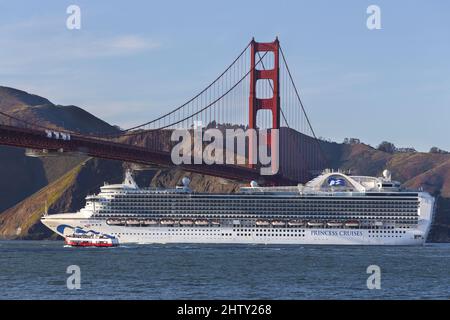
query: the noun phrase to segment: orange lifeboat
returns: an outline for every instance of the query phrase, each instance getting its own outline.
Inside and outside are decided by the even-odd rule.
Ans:
[[[170,219],[162,219],[161,221],[160,219],[160,224],[163,225],[173,225],[175,223],[174,220]]]
[[[302,226],[304,226],[304,222],[301,220],[290,220],[288,223],[289,226],[297,227]]]
[[[180,226],[181,225],[188,226],[195,224],[194,223],[192,220],[188,219],[183,219],[179,221]]]
[[[272,226],[279,227],[283,227],[287,224],[285,223],[287,222],[279,220],[275,220],[271,222]]]
[[[310,227],[314,227],[316,228],[323,227],[323,222],[314,221],[310,221],[306,223],[308,224],[307,225]]]
[[[342,222],[336,221],[329,221],[328,223],[327,221],[327,226],[334,228],[340,227],[342,226]]]
[[[201,219],[197,219],[199,220],[195,220],[195,225],[201,226],[205,226],[209,225],[209,221],[207,220]]]
[[[265,220],[257,220],[256,222],[256,226],[268,226],[270,225],[269,221]]]
[[[345,222],[345,226],[348,227],[352,228],[359,227],[360,224],[358,220],[350,220]]]
[[[141,221],[136,219],[128,219],[127,221],[126,219],[126,224],[132,226],[136,226],[141,224]]]
[[[159,222],[157,220],[153,219],[145,219],[143,223],[145,225],[155,225]]]

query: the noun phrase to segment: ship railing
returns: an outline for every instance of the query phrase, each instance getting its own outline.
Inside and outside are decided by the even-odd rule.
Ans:
[[[315,196],[319,197],[324,196],[338,197],[357,196],[366,196],[365,192],[352,192],[332,191],[306,191],[304,190],[299,193],[302,195]]]

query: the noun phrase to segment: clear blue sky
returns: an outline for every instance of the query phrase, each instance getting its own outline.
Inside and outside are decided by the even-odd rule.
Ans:
[[[254,36],[259,41],[271,41],[278,34],[317,135],[340,141],[345,137],[359,137],[362,141],[375,145],[386,139],[400,146],[413,146],[426,152],[433,144],[450,151],[450,2],[446,0],[419,1],[415,0],[383,1],[379,0],[311,1],[211,1],[62,1],[6,1],[0,0],[0,85],[10,86],[41,95],[58,104],[72,104],[80,106],[111,123],[125,127],[151,119],[188,99],[218,75]],[[66,9],[71,3],[81,6],[82,30],[67,30],[66,25]],[[380,6],[382,29],[370,31],[366,26],[366,9],[371,3]]]

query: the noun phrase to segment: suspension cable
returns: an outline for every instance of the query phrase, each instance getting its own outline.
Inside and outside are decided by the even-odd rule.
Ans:
[[[288,65],[286,60],[282,49],[280,45],[280,51],[282,55],[283,60],[291,82],[295,91],[296,96],[300,104],[302,110],[304,114],[314,138],[318,139],[317,138],[313,129],[310,121],[303,104],[296,86],[292,76]]]
[[[210,107],[219,101],[229,93],[241,83],[256,67],[261,61],[267,53],[266,51],[263,55],[255,65],[255,67],[250,69],[244,76],[224,93],[212,102],[201,109],[198,110],[194,113],[184,118],[177,121],[156,129],[152,129],[144,130],[136,132],[130,132],[120,135],[121,136],[131,136],[144,134],[148,132],[152,132],[164,129],[182,122],[187,120],[199,114],[206,109]]]
[[[283,51],[280,45],[280,51],[282,55],[282,58],[286,67],[289,77],[295,91],[296,96],[299,102],[304,115],[313,136],[318,145],[320,151],[324,157],[327,163],[328,162],[329,162],[328,158],[324,152],[317,138],[315,133],[308,116],[306,112],[303,104],[296,86],[291,73],[288,65]]]
[[[140,128],[156,122],[164,118],[165,117],[174,113],[190,103],[200,96],[216,83],[220,78],[228,72],[231,68],[242,56],[247,50],[251,44],[251,42],[249,42],[249,43],[245,48],[231,64],[212,82],[205,88],[200,92],[183,104],[169,112],[157,118],[145,123],[126,129],[120,131],[125,132],[126,132]]]

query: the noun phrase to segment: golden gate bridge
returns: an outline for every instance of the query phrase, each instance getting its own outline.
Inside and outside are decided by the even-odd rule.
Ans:
[[[187,171],[241,181],[255,180],[263,184],[292,184],[309,180],[313,175],[326,167],[326,157],[312,127],[295,84],[284,53],[277,38],[272,42],[257,42],[253,39],[221,74],[213,81],[189,100],[155,119],[133,127],[105,133],[98,133],[94,127],[90,132],[76,132],[53,126],[47,126],[11,115],[0,111],[0,145],[5,145],[53,152],[80,153],[94,157],[117,160],[139,164],[166,167],[174,166],[171,159],[171,149],[173,145],[170,139],[173,130],[180,129],[192,130],[197,123],[202,123],[203,127],[216,129],[237,128],[263,130],[279,129],[279,172],[271,176],[261,176],[257,166],[252,165],[252,148],[247,147],[246,164],[242,165],[228,164],[180,164],[180,168]],[[273,147],[269,139],[269,148]]]

